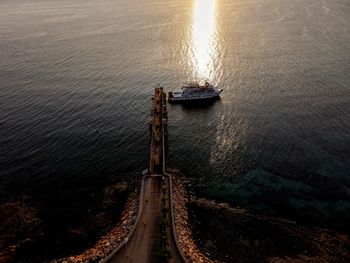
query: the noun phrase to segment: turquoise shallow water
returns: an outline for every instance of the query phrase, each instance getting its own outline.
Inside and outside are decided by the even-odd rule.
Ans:
[[[1,197],[3,201],[23,195],[39,193],[57,203],[66,198],[78,198],[96,187],[116,180],[125,173],[137,173],[147,167],[148,153],[148,121],[150,113],[150,99],[154,86],[160,82],[167,90],[174,90],[185,80],[206,79],[225,89],[221,100],[207,107],[191,108],[174,105],[169,105],[169,166],[178,168],[196,179],[196,186],[199,194],[274,213],[291,215],[344,226],[350,214],[350,6],[348,1],[290,0],[244,1],[240,0],[134,1],[42,1],[6,0],[0,2],[0,161]]]

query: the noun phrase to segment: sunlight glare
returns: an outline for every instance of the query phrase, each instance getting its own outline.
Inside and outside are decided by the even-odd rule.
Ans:
[[[215,52],[215,48],[216,18],[216,0],[195,0],[193,11],[192,41],[191,55],[194,71],[194,76],[197,78],[210,80],[213,78],[214,68]]]

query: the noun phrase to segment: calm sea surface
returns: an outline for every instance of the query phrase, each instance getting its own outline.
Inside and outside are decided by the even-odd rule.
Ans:
[[[169,92],[188,80],[209,80],[224,89],[221,100],[207,107],[191,108],[169,104],[169,166],[178,168],[196,180],[197,192],[202,195],[269,212],[292,213],[341,225],[350,219],[350,2],[346,0],[189,0],[182,1],[166,0],[83,0],[46,1],[1,0],[0,6],[0,197],[2,201],[28,194],[41,193],[46,197],[59,202],[61,195],[74,196],[93,191],[96,185],[107,184],[128,173],[136,175],[148,166],[148,123],[154,86],[160,82]]]

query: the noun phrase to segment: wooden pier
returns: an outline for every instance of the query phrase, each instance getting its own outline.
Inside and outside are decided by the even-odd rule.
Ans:
[[[152,98],[152,106],[150,126],[150,156],[148,173],[143,178],[139,203],[139,211],[133,228],[122,244],[110,255],[103,262],[140,263],[162,263],[166,262],[175,263],[186,263],[188,261],[180,250],[177,241],[174,221],[171,177],[166,171],[167,126],[167,106],[166,95],[162,87],[158,86]]]
[[[166,95],[162,87],[156,87],[154,96],[152,98],[153,103],[152,108],[152,119],[150,123],[151,127],[151,142],[150,157],[149,172],[151,175],[158,174],[163,174],[163,171],[165,163],[165,154],[167,127],[167,112]]]

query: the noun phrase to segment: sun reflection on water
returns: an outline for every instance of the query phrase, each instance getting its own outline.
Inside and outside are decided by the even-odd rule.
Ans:
[[[201,79],[212,80],[214,72],[214,63],[216,55],[216,36],[215,38],[216,30],[216,0],[195,0],[194,4],[193,13],[192,35],[191,44],[190,54],[193,71],[194,78]]]

